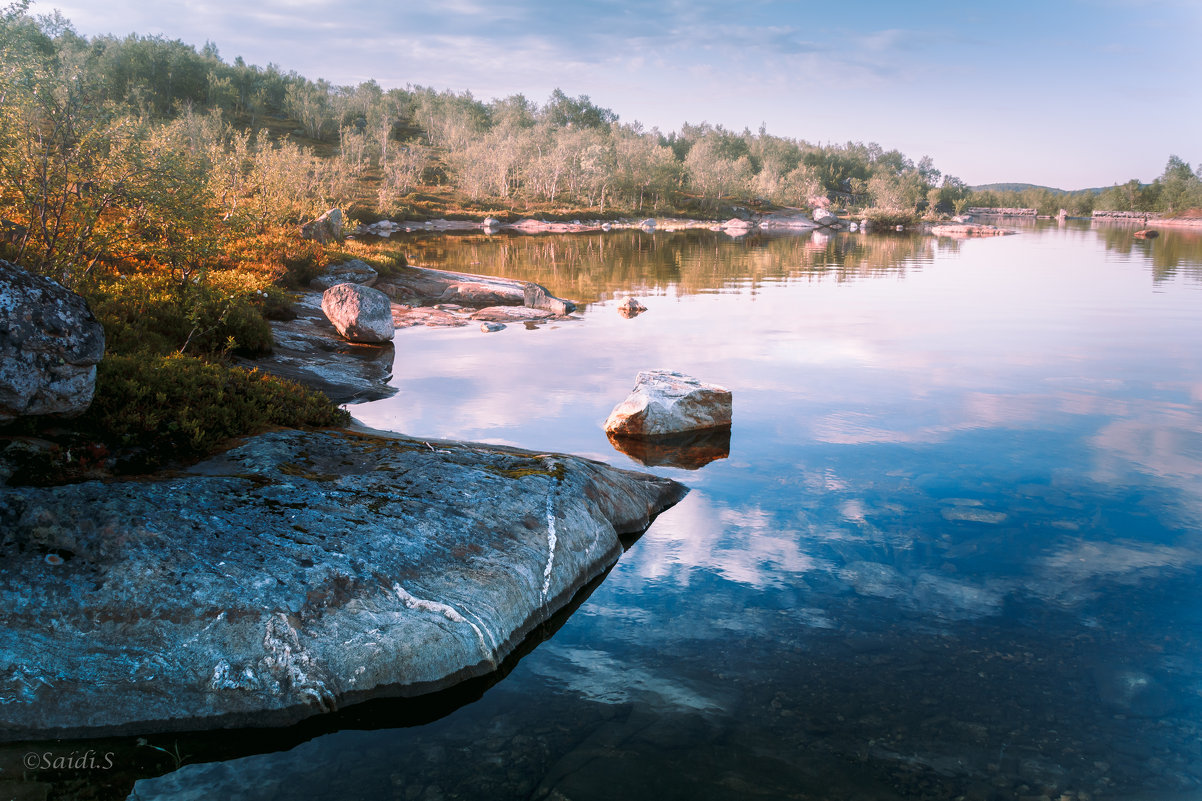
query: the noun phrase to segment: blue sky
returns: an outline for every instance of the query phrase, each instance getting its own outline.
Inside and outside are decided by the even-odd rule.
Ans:
[[[161,34],[199,45],[212,39],[228,62],[236,56],[346,85],[373,78],[386,88],[410,84],[465,91],[484,99],[519,93],[542,103],[556,86],[665,132],[702,120],[740,130],[746,127],[813,142],[874,141],[915,158],[930,154],[938,167],[973,184],[1014,180],[1077,189],[1159,176],[1171,152],[1197,167],[1202,155],[1202,0],[1010,0],[1006,3],[746,0],[669,2],[534,0],[450,0],[418,4],[395,0],[157,0],[35,0],[34,14],[60,9],[82,34]]]

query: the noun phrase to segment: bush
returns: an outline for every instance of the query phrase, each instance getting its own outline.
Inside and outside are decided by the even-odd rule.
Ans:
[[[918,221],[916,213],[912,211],[884,208],[868,208],[863,213],[863,218],[868,220],[873,226],[893,228],[898,225],[909,226],[915,225]]]
[[[96,393],[91,407],[78,423],[98,441],[120,448],[142,447],[160,456],[150,458],[151,463],[211,453],[233,437],[257,433],[274,426],[301,427],[346,425],[350,417],[320,393],[267,374],[173,353],[165,356],[152,357],[145,354],[108,356],[99,364]]]
[[[270,353],[272,343],[270,327],[262,313],[273,296],[266,290],[258,288],[255,277],[237,273],[216,273],[206,282],[192,284],[161,273],[117,277],[99,284],[87,293],[90,306],[105,328],[107,352],[120,354],[147,352],[160,355],[175,351],[197,354],[220,355],[233,351],[248,355]]]

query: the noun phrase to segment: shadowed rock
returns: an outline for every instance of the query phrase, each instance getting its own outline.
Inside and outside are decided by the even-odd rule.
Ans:
[[[47,278],[35,275],[14,264],[0,260],[0,423],[27,415],[78,415],[88,408],[93,397],[97,365],[104,353],[104,331],[82,297]]]
[[[279,726],[371,697],[422,695],[492,671],[526,635],[621,554],[620,535],[642,530],[687,490],[670,480],[620,470],[576,457],[348,433],[283,431],[258,436],[171,479],[103,484],[92,482],[49,488],[0,488],[0,648],[7,666],[0,679],[0,740],[245,726]]]
[[[370,287],[374,285],[378,277],[377,271],[369,265],[357,258],[337,265],[331,266],[326,274],[317,277],[310,281],[310,288],[315,290],[322,291],[343,283],[352,283]]]
[[[300,231],[302,238],[315,240],[323,244],[342,238],[343,215],[340,209],[335,208],[329,210],[316,219],[302,225]]]

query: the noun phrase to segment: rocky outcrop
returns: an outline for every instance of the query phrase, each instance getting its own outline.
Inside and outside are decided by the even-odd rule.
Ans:
[[[89,407],[94,393],[97,364],[103,356],[105,344],[104,331],[82,297],[47,278],[35,275],[14,264],[0,260],[0,422],[7,422],[26,415],[78,415]]]
[[[325,274],[317,277],[310,281],[310,288],[319,291],[323,291],[339,284],[346,283],[352,283],[370,287],[376,283],[378,276],[377,271],[366,263],[358,259],[354,259],[330,267]]]
[[[340,209],[335,208],[329,210],[316,219],[302,225],[300,229],[301,238],[315,240],[323,244],[342,238],[343,215]]]
[[[729,427],[732,421],[732,394],[727,388],[701,382],[697,379],[675,371],[661,370],[639,372],[632,393],[613,410],[603,426],[607,433],[625,436],[650,437],[673,435],[696,430]]]
[[[273,346],[271,355],[252,360],[238,360],[242,366],[257,369],[295,381],[305,386],[322,392],[338,404],[375,400],[391,396],[397,392],[396,388],[388,386],[394,357],[392,342],[377,344],[357,344],[340,337],[321,309],[322,294],[311,292],[302,294],[292,308],[294,319],[271,321]]]
[[[376,286],[392,297],[400,300],[482,307],[506,305],[523,306],[545,310],[560,316],[569,314],[577,308],[573,302],[555,297],[539,284],[512,279],[423,268],[410,266],[379,282]]]
[[[618,304],[617,308],[620,315],[628,319],[634,318],[648,310],[644,305],[634,297],[627,297],[625,300]]]
[[[1031,208],[971,207],[966,210],[969,215],[996,216],[1031,217],[1037,217],[1037,209]]]
[[[548,311],[555,315],[565,316],[574,312],[577,308],[574,302],[551,296],[541,285],[531,282],[527,282],[524,287],[523,294],[523,303],[525,307]]]
[[[620,536],[644,530],[658,512],[680,499],[686,490],[671,480],[628,472],[576,457],[349,433],[281,431],[265,434],[174,477],[151,481],[0,489],[0,699],[0,740],[283,724],[381,695],[416,696],[492,671],[526,635],[619,558]]]
[[[552,312],[544,310],[521,306],[491,306],[474,312],[471,316],[471,320],[495,322],[520,322],[546,320],[555,316]]]
[[[1142,229],[1133,233],[1133,237],[1140,239],[1151,239],[1159,236],[1159,232],[1154,229]]]
[[[994,236],[1011,235],[1017,232],[1013,230],[1000,228],[992,225],[965,223],[961,224],[944,224],[931,226],[929,231],[932,235],[944,237],[957,238],[988,237]]]
[[[395,332],[390,301],[384,293],[374,289],[351,283],[343,283],[326,290],[322,296],[322,310],[340,335],[353,342],[379,343],[391,340]]]
[[[759,229],[766,231],[788,231],[809,230],[818,226],[809,216],[799,209],[783,209],[763,215],[759,221]]]

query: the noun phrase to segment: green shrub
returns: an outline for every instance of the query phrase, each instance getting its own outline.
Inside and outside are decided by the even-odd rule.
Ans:
[[[197,354],[220,355],[232,350],[247,355],[270,353],[272,343],[270,326],[262,314],[272,297],[270,293],[238,282],[238,276],[226,276],[203,283],[185,283],[162,273],[125,276],[99,285],[87,294],[90,305],[105,329],[107,352],[121,354],[143,352],[162,354],[178,351]]]
[[[320,393],[267,374],[177,354],[154,357],[144,354],[107,356],[99,365],[95,397],[89,411],[78,421],[95,439],[117,447],[142,447],[158,455],[152,462],[212,453],[230,438],[257,433],[274,426],[298,427],[346,425],[350,416]]]
[[[898,225],[911,226],[917,224],[918,218],[915,212],[903,210],[883,208],[868,208],[863,213],[863,218],[868,220],[873,225],[879,228],[884,227],[893,228]]]

